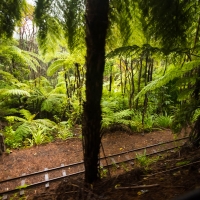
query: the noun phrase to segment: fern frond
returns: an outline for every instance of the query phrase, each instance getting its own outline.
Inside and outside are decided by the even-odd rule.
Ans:
[[[8,122],[12,123],[16,121],[21,122],[25,122],[26,120],[22,118],[15,116],[6,116],[5,118]]]
[[[194,89],[185,89],[179,93],[178,96],[177,100],[180,101],[187,100],[191,95],[194,91]]]
[[[12,95],[21,96],[25,96],[30,97],[30,93],[24,90],[16,89],[10,89],[8,90],[4,90],[3,94],[6,95]],[[1,92],[1,88],[0,90]]]
[[[19,82],[11,73],[1,70],[0,69],[0,74],[3,79],[11,83],[19,83]]]
[[[116,113],[114,113],[113,117],[115,120],[119,120],[129,118],[130,120],[130,118],[133,114],[133,112],[129,109],[125,109],[127,110],[123,110]]]
[[[44,127],[48,128],[52,128],[56,126],[56,123],[48,119],[37,119],[33,121],[36,123],[42,125],[42,127],[43,127],[46,128]]]
[[[45,98],[45,102],[44,100],[41,106],[41,110],[43,111],[47,111],[50,112],[54,109],[56,104],[58,104],[59,101],[61,105],[62,102],[66,102],[63,100],[66,99],[66,95],[64,94],[50,94],[46,100]]]
[[[154,53],[160,52],[160,53],[164,50],[157,48],[159,47],[154,47],[149,44],[144,44],[140,47],[136,45],[130,46],[128,46],[120,47],[114,50],[107,54],[106,58],[111,58],[115,56],[129,56],[129,57],[135,54],[145,54],[149,52]]]
[[[196,60],[194,61],[193,61],[186,63],[181,67],[175,67],[175,66],[170,70],[163,76],[159,78],[154,81],[151,82],[138,93],[134,99],[135,100],[143,95],[149,91],[155,90],[155,89],[160,87],[170,82],[170,81],[175,79],[175,78],[183,76],[186,73],[194,69],[199,67],[200,63],[200,60]]]
[[[129,56],[133,54],[138,52],[140,49],[140,47],[136,45],[132,45],[134,46],[127,46],[118,48],[112,51],[105,56],[108,58],[112,58],[112,57],[125,55]]]
[[[39,64],[38,60],[41,60],[40,56],[32,52],[24,51],[22,49],[22,55],[24,55],[23,59],[25,60],[25,61],[31,68],[33,70],[36,72],[37,72],[37,67],[40,67],[40,62]]]
[[[20,127],[19,125],[15,131],[16,136],[17,135],[20,135],[22,137],[27,137],[30,133],[31,135],[31,127],[29,123],[24,123],[20,125]]]
[[[67,68],[65,67],[69,66],[66,60],[67,59],[59,59],[55,61],[48,67],[47,71],[47,75],[50,76],[54,75],[56,71],[57,72],[59,69],[63,68]]]
[[[35,118],[36,114],[31,114],[30,111],[23,109],[22,108],[19,112],[27,121],[31,121]]]

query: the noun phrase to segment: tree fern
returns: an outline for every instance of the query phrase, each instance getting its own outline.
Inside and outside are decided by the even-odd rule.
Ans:
[[[22,108],[19,112],[24,118],[26,120],[29,122],[33,121],[36,116],[36,114],[31,114],[30,111],[23,109]]]
[[[66,104],[66,95],[64,94],[50,94],[43,102],[41,106],[41,111],[46,111],[51,112],[57,108],[58,110],[58,106],[56,105],[60,105],[60,106],[65,102]]]
[[[11,56],[15,59],[18,59],[23,63],[27,65],[33,70],[36,72],[37,71],[37,67],[40,67],[39,61],[37,60],[41,58],[36,54],[35,53],[22,50],[16,46],[12,45],[4,45],[0,52],[0,56],[3,58],[7,56]]]
[[[0,22],[1,20],[0,27],[0,37],[4,36],[11,37],[12,37],[13,32],[17,23],[19,23],[21,19],[23,10],[26,6],[26,1],[24,0],[16,0],[14,4],[12,0],[7,0],[5,1],[1,1],[0,4]]]
[[[27,120],[20,117],[14,116],[6,116],[5,118],[9,123],[13,123],[17,121],[18,122],[24,122]]]
[[[168,83],[178,77],[180,77],[184,75],[185,73],[190,71],[194,69],[199,67],[200,63],[200,60],[196,60],[194,61],[193,61],[186,63],[182,66],[176,67],[175,66],[170,70],[163,76],[155,80],[150,83],[145,87],[136,95],[135,100],[143,95],[147,92],[153,90],[162,86]]]
[[[30,93],[24,90],[16,89],[0,89],[1,94],[4,95],[11,95],[9,96],[13,95],[20,96],[25,96],[30,97]]]
[[[197,14],[198,4],[194,1],[174,1],[164,0],[160,1],[154,0],[137,0],[137,1],[142,12],[142,17],[146,20],[143,20],[143,25],[146,36],[150,39],[154,38],[158,41],[161,41],[162,45],[170,49],[176,47],[185,46],[187,42],[187,32],[194,23],[195,17],[197,18]]]
[[[63,68],[66,69],[68,68],[68,70],[71,66],[69,62],[67,61],[69,60],[64,59],[60,59],[55,61],[48,67],[47,74],[49,76],[51,76],[55,74],[55,72],[59,71],[58,70]]]
[[[74,68],[74,64],[76,63],[83,64],[84,62],[84,58],[83,51],[76,51],[76,53],[70,54],[68,52],[64,53],[57,54],[56,59],[56,61],[54,57],[54,60],[48,68],[47,73],[48,76],[51,76],[60,69],[62,69],[66,71],[70,69],[70,68]]]
[[[34,123],[39,125],[44,128],[46,127],[47,128],[53,128],[55,126],[55,122],[52,121],[48,119],[38,119],[34,120]]]

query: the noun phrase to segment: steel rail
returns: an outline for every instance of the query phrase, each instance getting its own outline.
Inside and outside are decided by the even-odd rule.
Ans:
[[[65,178],[83,173],[84,173],[84,171],[80,171],[75,173],[69,174],[65,176],[58,177],[44,181],[39,182],[31,184],[26,186],[26,188],[17,188],[9,190],[2,192],[0,192],[0,195],[12,193],[20,190],[33,187],[39,185],[59,180]],[[6,182],[23,178],[36,175],[43,173],[47,173],[52,171],[57,170],[68,167],[70,167],[78,165],[83,164],[83,161],[75,163],[74,163],[67,165],[65,165],[49,169],[44,171],[40,171],[24,175],[17,177],[12,178],[1,181],[0,180],[0,184]],[[176,140],[168,141],[163,143],[159,143],[154,145],[150,145],[145,147],[140,148],[131,150],[129,151],[123,152],[116,154],[111,155],[100,158],[101,159],[109,158],[110,157],[114,157],[120,155],[126,154],[131,152],[138,151],[144,149],[149,148],[160,145],[178,141],[183,140],[188,138],[190,137],[185,137]],[[133,158],[127,159],[119,162],[111,163],[105,166],[102,167],[106,167],[105,168],[113,165],[114,164],[119,164],[125,162],[129,162],[134,160],[138,158],[136,157]],[[164,152],[177,148],[177,145],[176,147],[174,147],[151,153],[147,154],[146,155],[146,156],[150,156]],[[182,147],[183,145],[178,146],[178,147]]]
[[[165,149],[158,152],[154,152],[152,153],[146,154],[146,156],[150,156],[161,153],[174,149],[178,148],[176,147],[170,147],[172,148]],[[132,161],[137,159],[137,157],[133,157],[135,158],[131,158],[123,161],[112,163],[109,164],[104,167],[106,168],[108,166],[112,166],[114,164],[120,164],[120,163]],[[185,145],[183,145],[178,146],[181,147]]]
[[[129,153],[136,151],[142,150],[145,149],[150,148],[161,145],[170,143],[175,142],[186,139],[190,138],[189,137],[188,135],[187,137],[181,138],[174,140],[169,141],[155,144],[154,145],[150,145],[145,147],[134,149],[127,151],[122,152],[115,154],[114,154],[107,156],[103,157],[106,158],[113,157]],[[102,159],[101,157],[100,159]]]
[[[28,185],[26,185],[26,188],[19,188],[21,187],[13,189],[2,192],[0,192],[0,195],[12,193],[17,191],[33,187],[43,184],[50,182],[57,181],[61,179],[67,178],[68,177],[73,176],[84,173],[84,169],[83,171],[80,171],[75,173],[69,174],[65,176],[62,176],[51,179],[44,181],[39,182]],[[158,152],[155,152],[147,154],[146,156],[149,156],[160,153],[171,150],[176,148],[178,147],[173,147],[171,148],[167,148],[169,149],[162,150]],[[117,164],[118,164],[131,161],[137,159],[136,157],[134,158],[133,158],[126,160],[114,163]],[[109,166],[111,166],[114,164],[112,163],[105,166],[104,166],[105,168]],[[46,172],[48,171],[44,171],[42,172]],[[180,147],[183,146],[182,144]]]
[[[81,161],[79,162],[70,164],[57,167],[48,169],[48,170],[35,172],[33,173],[22,175],[18,177],[15,177],[7,179],[0,181],[0,184],[6,182],[12,181],[18,179],[27,177],[40,174],[45,173],[52,171],[57,170],[64,168],[70,167],[82,164],[85,162]],[[119,156],[130,153],[132,152],[141,150],[154,147],[157,146],[170,143],[175,142],[186,139],[190,138],[188,136],[186,137],[180,138],[178,139],[165,142],[159,143],[152,145],[150,145],[145,147],[134,149],[127,151],[121,152],[119,153],[106,156],[99,158],[102,159],[109,158]]]
[[[40,174],[45,173],[52,171],[57,170],[68,167],[77,166],[75,165],[83,164],[83,161],[79,162],[70,164],[57,167],[53,168],[51,168],[47,170],[40,171],[28,174],[22,175],[21,176],[12,178],[6,179],[2,181],[0,181],[0,184],[6,182],[12,181],[18,179],[27,177]]]
[[[64,176],[62,176],[50,179],[46,181],[43,181],[35,183],[28,185],[25,186],[27,187],[22,188],[21,189],[19,185],[19,188],[17,188],[9,190],[2,192],[0,192],[0,195],[7,194],[19,191],[20,190],[22,190],[33,187],[43,184],[50,182],[56,181],[62,179],[72,176],[77,175],[83,173],[84,173],[84,171],[81,171],[74,173]]]

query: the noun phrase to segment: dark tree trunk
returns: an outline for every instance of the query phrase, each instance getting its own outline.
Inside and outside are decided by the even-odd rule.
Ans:
[[[123,78],[122,73],[123,75],[122,68],[122,58],[120,58],[120,76],[121,88],[122,96],[123,94]]]
[[[142,60],[142,58],[140,58],[140,65],[138,77],[138,90],[137,88],[138,92],[137,90],[138,94],[140,91],[140,86],[142,74],[142,70],[143,66],[141,65],[143,65]],[[138,109],[139,99],[137,99],[136,102],[136,111]]]
[[[0,133],[0,157],[4,151],[5,153],[5,148],[4,139],[3,135]]]
[[[86,42],[87,48],[86,65],[87,69],[86,74],[86,101],[83,107],[83,125],[82,130],[83,138],[82,140],[83,144],[85,172],[85,182],[91,184],[96,181],[99,177],[99,155],[101,139],[101,127],[102,113],[100,104],[102,95],[103,76],[105,61],[105,45],[106,35],[108,24],[108,16],[109,0],[86,0]]]
[[[148,102],[147,92],[146,94],[145,92],[145,97],[143,105],[142,121],[143,128],[144,126],[144,121],[146,113]],[[145,87],[147,85],[148,79],[149,77],[147,73],[148,69],[148,54],[146,57],[146,63],[144,75],[145,83]]]
[[[134,71],[133,64],[133,60],[131,60],[130,68],[131,70],[130,74],[131,72],[130,83],[130,89],[129,104],[129,108],[132,109],[133,107],[133,99],[135,90],[134,79],[134,74],[133,69]]]

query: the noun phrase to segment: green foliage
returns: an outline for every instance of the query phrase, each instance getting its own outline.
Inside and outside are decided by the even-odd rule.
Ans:
[[[18,112],[23,116],[23,118],[15,116],[7,116],[6,118],[10,125],[11,123],[12,125],[13,126],[6,127],[5,134],[6,139],[5,140],[7,145],[10,147],[14,148],[22,146],[26,138],[29,139],[30,144],[35,144],[37,145],[43,143],[47,141],[51,141],[51,137],[47,136],[46,132],[51,130],[55,125],[56,124],[52,121],[48,119],[34,119],[36,116],[36,114],[32,114],[27,110],[23,109]],[[13,127],[15,127],[14,131]]]
[[[184,160],[186,161],[181,161],[176,163],[177,168],[179,166],[185,165],[190,163],[190,161]]]
[[[200,108],[197,108],[197,110],[196,108],[192,117],[192,120],[191,120],[193,123],[197,121],[197,120],[200,115]]]
[[[138,0],[139,6],[142,12],[142,17],[143,25],[145,33],[147,38],[159,39],[162,41],[162,45],[166,48],[173,48],[182,46],[186,45],[187,37],[187,32],[193,24],[196,16],[197,18],[196,11],[198,7],[195,1],[174,1],[164,0],[160,1],[154,0]]]
[[[14,194],[10,196],[10,200],[26,200],[27,198],[27,196],[19,196],[19,194],[18,193],[14,193]],[[29,186],[25,184],[25,187]],[[24,186],[20,186],[18,187],[23,187]],[[19,189],[20,189],[21,188],[19,188]]]
[[[172,123],[172,117],[171,116],[163,115],[159,115],[161,116],[157,116],[155,117],[154,126],[161,128],[170,128]]]
[[[17,186],[16,189],[21,189],[19,190],[24,189],[25,189],[30,185],[25,184],[21,186]]]
[[[44,143],[52,141],[51,140],[51,139],[47,134],[50,130],[50,129],[42,127],[39,125],[38,125],[32,129],[31,130],[32,139],[27,138],[28,141],[30,146],[33,146],[34,144],[39,145]]]
[[[59,123],[59,125],[58,123],[56,128],[57,132],[57,138],[64,140],[74,137],[73,136],[72,129],[71,131],[72,126],[70,122],[70,121],[63,121]]]
[[[14,4],[12,0],[2,0],[0,3],[0,37],[6,36],[7,37],[11,37],[15,28],[16,24],[20,21],[22,16],[22,12],[26,5],[26,1],[24,0],[16,0]]]
[[[148,167],[149,164],[149,160],[146,155],[146,149],[145,149],[143,154],[140,154],[136,153],[136,158],[139,163],[141,167]]]
[[[107,177],[108,171],[108,170],[102,167],[101,166],[99,172],[100,170],[100,177],[103,178]]]
[[[148,170],[150,164],[158,160],[159,158],[160,157],[152,158],[147,157],[146,153],[146,149],[145,149],[143,154],[140,154],[136,153],[136,159],[140,166],[146,168],[144,169]]]
[[[5,139],[5,141],[4,141],[6,146],[9,148],[18,148],[22,146],[22,139],[20,135],[16,135],[14,130],[13,130],[12,126],[9,126],[5,127],[4,135]]]
[[[83,44],[84,33],[83,28],[83,3],[81,0],[75,1],[69,0],[71,1],[56,1],[49,0],[45,1],[37,1],[36,6],[35,13],[34,11],[36,25],[39,27],[38,34],[38,42],[43,54],[50,53],[48,52],[53,52],[61,46],[67,42],[68,44],[68,48],[72,51],[81,43]],[[65,42],[64,40],[65,37]]]
[[[159,78],[154,81],[151,82],[139,92],[135,98],[135,100],[143,95],[149,91],[155,90],[155,89],[160,87],[168,83],[178,77],[180,77],[184,75],[186,73],[194,69],[198,68],[200,64],[200,60],[196,60],[194,61],[188,62],[186,63],[182,66],[172,66],[170,70],[163,76]]]

